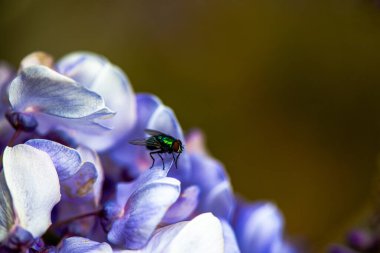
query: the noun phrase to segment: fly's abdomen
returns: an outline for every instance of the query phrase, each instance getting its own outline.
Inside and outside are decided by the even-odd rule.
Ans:
[[[154,137],[149,137],[146,141],[146,148],[149,150],[153,150],[162,149],[162,145],[161,144],[156,138],[156,137],[152,136]]]

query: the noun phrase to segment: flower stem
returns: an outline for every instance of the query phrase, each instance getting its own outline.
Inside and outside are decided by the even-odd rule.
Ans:
[[[51,225],[49,229],[50,230],[57,228],[70,223],[76,220],[81,219],[92,216],[99,215],[101,213],[102,209],[87,213],[72,217],[62,221],[60,221]]]
[[[22,131],[20,128],[17,128],[9,141],[7,145],[7,146],[12,147],[13,147],[14,143],[16,140],[20,135]]]

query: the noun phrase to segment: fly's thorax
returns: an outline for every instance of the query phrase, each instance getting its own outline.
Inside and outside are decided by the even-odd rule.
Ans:
[[[158,135],[160,136],[155,136],[157,139],[161,144],[163,146],[167,148],[172,148],[173,144],[175,140],[175,139],[172,138],[168,136]]]

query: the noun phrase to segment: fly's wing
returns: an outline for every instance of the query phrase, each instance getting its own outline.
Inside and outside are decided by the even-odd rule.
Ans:
[[[151,149],[161,149],[161,145],[159,141],[158,141],[153,137],[151,137],[145,140],[135,140],[129,141],[130,144],[135,145],[145,146]]]
[[[152,136],[162,135],[166,135],[166,134],[157,130],[147,129],[143,130],[146,131],[144,132]]]
[[[133,140],[129,141],[130,144],[135,145],[146,146],[147,144],[147,140],[140,139],[142,140]]]

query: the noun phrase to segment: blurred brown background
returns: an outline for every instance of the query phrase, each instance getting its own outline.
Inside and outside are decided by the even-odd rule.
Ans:
[[[376,158],[379,150],[380,124],[380,9],[370,0],[331,0],[327,1],[275,0],[230,1],[224,0],[164,1],[40,1],[0,1],[0,57],[16,66],[22,57],[35,50],[44,50],[57,58],[74,50],[88,50],[104,55],[127,72],[136,92],[153,92],[174,109],[184,129],[198,126],[206,132],[211,153],[226,165],[236,191],[250,200],[267,199],[274,200],[283,211],[286,218],[288,232],[295,235],[304,235],[316,249],[323,249],[331,240],[342,239],[341,228],[347,226],[368,201],[377,167]]]

